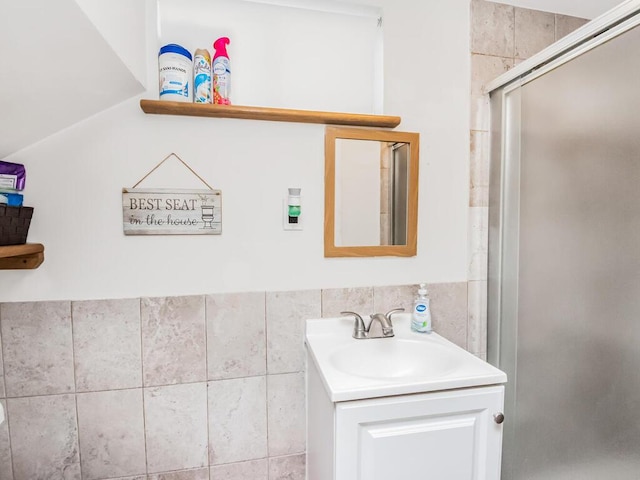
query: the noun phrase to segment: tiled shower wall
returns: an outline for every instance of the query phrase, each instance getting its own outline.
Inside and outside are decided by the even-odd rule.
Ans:
[[[261,480],[304,480],[305,471],[305,405],[303,323],[306,318],[333,316],[346,309],[368,314],[401,306],[410,309],[417,286],[402,286],[281,292],[258,292],[197,296],[68,302],[0,303],[1,360],[0,367],[0,398],[9,418],[0,428],[0,480],[70,479]],[[467,283],[430,285],[435,330],[460,345],[467,347]]]
[[[489,97],[484,87],[487,83],[584,24],[587,20],[568,16],[520,8],[482,0],[471,0],[471,107],[470,144],[469,249],[470,253],[468,278],[469,310],[469,349],[483,357],[486,353],[488,228],[489,152],[489,124],[490,120]]]

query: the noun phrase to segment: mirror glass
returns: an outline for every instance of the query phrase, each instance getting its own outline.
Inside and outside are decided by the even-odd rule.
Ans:
[[[416,254],[418,159],[419,135],[415,133],[329,127],[326,132],[325,153],[325,256],[367,256],[390,255],[410,256]]]

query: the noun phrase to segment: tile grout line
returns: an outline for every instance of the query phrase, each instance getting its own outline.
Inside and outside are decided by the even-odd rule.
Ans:
[[[5,421],[7,425],[7,435],[8,439],[10,460],[11,470],[11,480],[15,479],[15,470],[13,454],[13,449],[11,439],[11,431],[8,407],[8,401],[6,381],[5,361],[4,356],[4,336],[1,335],[2,318],[1,313],[1,303],[0,306],[0,335],[1,339],[0,346],[0,354],[2,358],[3,371],[2,380],[4,387],[5,399],[4,397],[5,407]]]
[[[100,390],[90,390],[78,392],[79,394],[96,393],[103,393],[124,391],[133,390],[146,390],[156,388],[170,387],[186,385],[190,385],[208,383],[208,381],[198,380],[199,381],[194,381],[166,384],[161,384],[153,385],[119,388]],[[63,392],[61,393],[57,393],[33,395],[25,395],[13,396],[0,399],[22,399],[44,397],[66,395],[73,393],[74,392]],[[258,375],[248,375],[236,377],[222,378],[217,378],[209,381],[211,382],[226,381],[252,378],[263,377],[267,374],[260,374]],[[269,375],[276,375],[274,376],[300,373],[304,370],[292,370],[291,371],[277,372]]]
[[[268,292],[264,291],[263,309],[263,313],[265,333],[265,376],[270,374],[269,367],[269,335],[268,314],[268,310],[267,306],[268,300],[267,301],[268,296]]]
[[[473,57],[478,54],[474,52],[473,45],[473,31],[474,21],[473,8],[472,6],[470,16],[470,30],[471,34],[470,49],[470,70],[469,74],[470,88],[470,97],[473,98],[473,78],[474,74],[473,67]],[[470,232],[467,236],[467,256],[468,258],[466,264],[470,263],[469,259],[471,256],[472,245],[470,239]],[[472,187],[472,183],[471,172],[469,172],[469,178],[468,201],[469,207],[471,207]],[[470,128],[469,130],[470,140],[469,144],[470,166],[471,169],[471,157],[472,153],[471,142],[474,130]],[[470,117],[473,114],[472,103],[470,100]],[[469,309],[467,309],[467,325],[470,321],[469,314]],[[469,301],[468,294],[467,296],[467,304]],[[514,21],[514,31],[515,29],[515,19]],[[467,270],[469,267],[467,264]],[[466,340],[468,343],[468,337]]]
[[[473,330],[471,326],[472,318],[471,290],[469,285],[471,281],[467,279],[467,296],[466,294],[467,300],[467,331],[466,336],[467,352],[471,343],[470,339],[471,331]]]
[[[515,58],[515,52],[513,56],[505,55],[499,55],[491,53],[477,52],[472,50],[471,49],[469,53],[470,55],[470,61],[473,61],[473,57],[487,57],[494,58],[502,60],[512,60],[512,62]],[[515,50],[515,45],[514,48]]]
[[[80,432],[80,424],[78,403],[77,386],[76,364],[75,345],[75,338],[73,316],[73,306],[75,302],[71,301],[69,303],[69,318],[71,334],[72,365],[73,371],[74,390],[73,391],[76,419],[78,455],[78,463],[80,471],[80,477],[82,480],[83,474],[82,470]]]
[[[465,294],[464,296],[466,300],[465,310],[466,312],[466,321],[464,322],[465,332],[464,338],[465,344],[464,350],[469,351],[469,330],[470,332],[469,325],[470,314],[469,303],[469,281],[464,283],[465,290]]]
[[[205,358],[205,382],[206,394],[205,398],[206,402],[206,429],[207,433],[206,446],[206,465],[209,471],[209,478],[210,476],[210,471],[212,462],[211,453],[212,448],[210,432],[210,411],[209,407],[210,403],[209,394],[210,396],[209,379],[209,359],[208,336],[208,328],[209,314],[207,306],[208,304],[207,299],[207,295],[203,295],[204,307],[204,322]]]
[[[264,372],[265,378],[269,374],[268,369],[268,358],[269,354],[268,337],[267,309],[267,291],[262,292],[263,297],[262,306],[263,321],[264,331]]]
[[[265,400],[266,428],[266,452],[267,474],[267,479],[269,480],[270,476],[270,452],[269,429],[269,375],[271,375],[268,369],[269,345],[268,339],[269,331],[267,317],[268,319],[267,296],[268,294],[265,290],[264,294],[263,309],[265,332],[265,395],[264,402]]]
[[[6,366],[4,351],[4,337],[1,333],[1,328],[3,323],[0,315],[0,337],[1,341],[0,346],[0,354],[2,357],[2,366],[3,368],[2,381],[4,389],[4,398],[7,399],[8,397],[6,378],[6,370],[5,366]],[[0,305],[0,313],[1,311],[1,304]]]
[[[468,196],[468,204],[470,209],[472,206],[472,201],[474,186],[474,179],[471,170],[471,160],[473,156],[472,140],[476,132],[473,128],[469,130],[470,138],[470,149],[469,153],[470,157],[469,187]],[[470,303],[468,282],[470,281],[467,278],[467,290],[466,301],[467,305],[466,314],[466,320],[465,324],[466,328],[465,337],[465,341],[466,349],[468,349],[469,343],[469,337],[471,318],[471,310],[469,307]],[[481,165],[485,160],[481,152],[479,162]],[[470,254],[471,246],[471,242],[468,240],[467,248]],[[471,69],[471,82],[473,82],[473,66]],[[515,11],[514,13],[514,36],[515,34]],[[473,18],[471,18],[471,28],[473,28]],[[514,39],[514,50],[515,48],[515,37]],[[482,85],[482,90],[484,90],[484,85]],[[472,90],[471,97],[474,95]],[[507,59],[513,61],[513,60],[507,57]],[[473,51],[471,55],[473,59]]]
[[[7,432],[9,447],[10,460],[11,468],[11,479],[15,479],[15,470],[11,438],[11,431],[9,415],[8,408],[8,399],[5,398],[5,421],[7,425]]]
[[[188,472],[195,472],[193,471],[208,469],[208,465],[203,467],[192,467],[180,469],[172,470],[165,470],[160,472],[156,472],[148,474],[142,474],[130,476],[131,475],[115,477],[110,477],[107,479],[96,479],[99,480],[127,480],[138,477],[142,475],[149,478],[153,476],[160,478],[167,474],[179,473]]]
[[[141,382],[141,395],[143,419],[143,432],[144,446],[145,468],[145,477],[149,475],[148,459],[147,436],[147,426],[145,398],[144,364],[144,353],[143,330],[143,325],[142,298],[138,298],[138,307],[140,335],[140,360]]]
[[[513,47],[512,56],[514,60],[514,64],[515,63],[515,59],[517,55],[516,40],[517,42],[516,36],[517,38],[516,25],[516,7],[512,6],[513,12]]]

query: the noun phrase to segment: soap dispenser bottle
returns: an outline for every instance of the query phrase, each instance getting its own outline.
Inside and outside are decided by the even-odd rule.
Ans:
[[[430,300],[428,296],[428,292],[426,288],[426,284],[422,283],[418,289],[418,293],[414,301],[413,311],[412,314],[411,329],[416,332],[423,333],[432,333],[432,321],[430,309]]]

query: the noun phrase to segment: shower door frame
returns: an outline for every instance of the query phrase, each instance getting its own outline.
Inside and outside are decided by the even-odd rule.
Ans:
[[[518,286],[520,158],[520,93],[523,86],[559,67],[640,25],[640,0],[630,0],[535,56],[489,84],[487,90],[491,96],[491,124],[490,167],[488,268],[487,361],[507,372],[508,378],[505,394],[505,420],[503,445],[508,449],[515,444],[515,423],[508,420],[516,416],[517,322],[506,321],[502,326],[502,318],[518,318]],[[503,475],[511,479],[509,455],[503,455]]]

